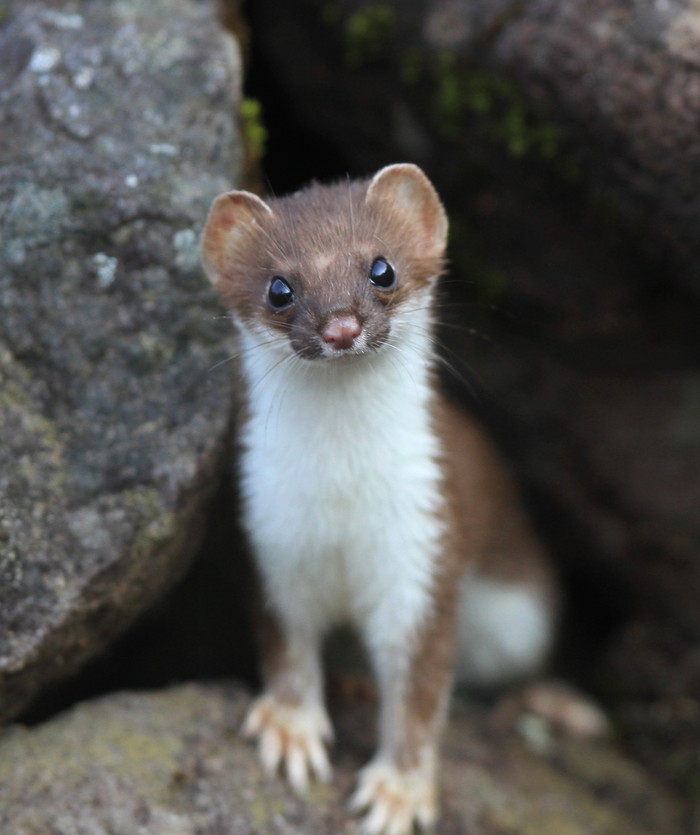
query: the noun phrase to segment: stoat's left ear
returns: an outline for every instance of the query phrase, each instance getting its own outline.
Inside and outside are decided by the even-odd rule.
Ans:
[[[232,191],[220,195],[215,199],[210,210],[201,239],[200,248],[202,263],[206,274],[212,283],[220,289],[225,283],[235,282],[237,256],[245,244],[253,240],[273,217],[273,212],[265,202],[251,192],[243,191]]]
[[[382,212],[390,211],[402,216],[419,243],[420,253],[426,257],[442,257],[447,243],[448,221],[444,208],[431,182],[420,168],[413,164],[404,163],[391,165],[383,168],[375,174],[369,185],[366,200],[368,206],[375,206]]]

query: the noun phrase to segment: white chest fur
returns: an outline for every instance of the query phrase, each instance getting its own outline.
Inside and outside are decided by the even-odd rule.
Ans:
[[[424,339],[410,339],[396,351],[389,348],[377,354],[318,363],[305,363],[293,357],[281,362],[279,352],[268,349],[254,335],[244,333],[244,370],[248,378],[250,418],[243,432],[242,480],[245,522],[272,604],[291,629],[318,633],[336,622],[347,619],[397,642],[405,641],[430,606],[430,585],[440,544],[441,477],[438,442],[430,419],[429,344]]]

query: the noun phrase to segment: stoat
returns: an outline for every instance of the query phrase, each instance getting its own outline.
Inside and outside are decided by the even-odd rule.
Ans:
[[[437,750],[453,678],[485,686],[531,673],[543,662],[551,643],[557,594],[540,544],[531,529],[502,462],[475,422],[441,396],[435,371],[434,295],[444,264],[448,222],[438,195],[424,173],[412,164],[385,166],[369,180],[310,186],[290,196],[265,200],[245,191],[232,191],[214,200],[202,238],[203,266],[237,325],[247,402],[240,438],[243,523],[254,552],[262,587],[260,629],[265,689],[249,710],[243,733],[256,739],[266,771],[282,769],[294,789],[304,791],[310,778],[329,779],[327,747],[333,736],[325,705],[319,645],[330,628],[347,621],[356,627],[368,650],[380,696],[379,737],[376,755],[361,771],[350,808],[363,815],[362,830],[369,835],[400,835],[435,823]]]

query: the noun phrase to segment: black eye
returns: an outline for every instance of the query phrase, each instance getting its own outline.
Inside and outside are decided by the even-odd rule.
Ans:
[[[385,259],[380,257],[375,259],[371,266],[369,273],[369,281],[376,287],[383,289],[387,289],[392,288],[396,281],[394,269]]]
[[[271,307],[276,310],[280,310],[290,305],[294,300],[294,292],[286,280],[279,276],[273,278],[268,291],[268,300]]]

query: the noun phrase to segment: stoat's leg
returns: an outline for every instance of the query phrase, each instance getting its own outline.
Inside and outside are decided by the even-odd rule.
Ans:
[[[375,757],[359,774],[357,788],[349,803],[355,813],[365,812],[360,830],[366,835],[409,835],[416,825],[423,829],[433,828],[437,814],[437,748],[449,697],[453,636],[454,598],[447,590],[410,635],[391,632],[391,609],[386,609],[381,631],[369,624],[366,636],[380,691],[379,746]]]
[[[265,687],[263,694],[255,700],[249,710],[242,728],[243,736],[257,740],[261,763],[268,774],[273,774],[281,767],[292,788],[301,794],[306,791],[310,778],[329,781],[331,772],[325,745],[332,740],[332,729],[323,703],[321,667],[319,653],[319,639],[317,635],[284,630],[272,614],[266,613],[261,616],[261,629],[263,664]]]

